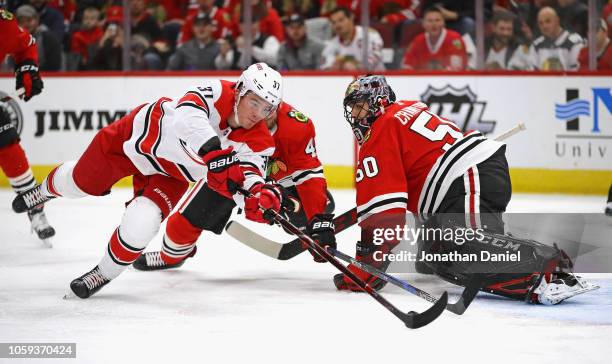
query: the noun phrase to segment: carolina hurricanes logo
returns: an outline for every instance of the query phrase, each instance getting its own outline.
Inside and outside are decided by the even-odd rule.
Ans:
[[[0,102],[0,107],[4,109],[8,113],[10,122],[16,129],[20,136],[22,131],[23,125],[23,115],[18,103],[14,99],[10,99],[6,102]],[[0,99],[9,96],[4,92],[0,91]]]

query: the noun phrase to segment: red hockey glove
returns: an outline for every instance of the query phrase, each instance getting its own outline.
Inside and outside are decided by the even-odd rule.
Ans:
[[[256,222],[265,223],[272,223],[270,216],[265,216],[266,214],[258,207],[262,206],[265,210],[270,209],[279,212],[281,204],[281,194],[277,187],[273,185],[259,183],[250,188],[251,196],[245,198],[245,214],[248,219]]]
[[[333,221],[334,214],[316,214],[309,222],[307,228],[307,232],[313,240],[317,241],[322,248],[331,248],[336,249],[337,247],[335,236],[335,227]],[[313,257],[314,261],[320,263],[324,263],[327,261],[314,250],[308,247],[309,251]]]
[[[16,89],[18,90],[24,88],[25,92],[23,96],[23,100],[27,101],[36,95],[41,93],[43,88],[43,83],[39,73],[39,66],[29,59],[15,66],[16,84]]]
[[[237,188],[241,186],[245,179],[244,173],[239,165],[239,161],[235,152],[233,152],[233,147],[225,149],[208,152],[203,158],[208,168],[207,177],[207,181],[208,185],[211,189],[224,196],[231,199]]]

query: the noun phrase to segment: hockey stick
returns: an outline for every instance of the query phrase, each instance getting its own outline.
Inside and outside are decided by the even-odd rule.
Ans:
[[[7,95],[2,97],[0,100],[0,102],[7,102],[13,99],[14,100],[21,99],[25,93],[25,89],[23,88],[21,88],[17,90],[12,92]]]
[[[448,296],[447,291],[428,309],[422,313],[418,313],[413,311],[403,312],[384,298],[384,297],[358,277],[351,271],[337,260],[325,249],[294,225],[277,212],[271,209],[265,209],[259,206],[260,210],[274,221],[293,234],[315,251],[324,259],[330,263],[346,276],[353,282],[403,322],[408,328],[415,329],[426,325],[430,323],[440,316],[447,304]],[[240,188],[237,190],[245,196],[251,196],[250,192]]]
[[[288,244],[280,244],[268,239],[253,231],[236,221],[230,221],[226,228],[227,233],[240,242],[249,247],[266,255],[271,256],[282,247]],[[346,254],[334,249],[327,249],[332,255],[348,263],[351,263],[361,269],[387,282],[395,285],[432,303],[436,303],[439,300],[427,292],[415,287],[404,281],[377,269],[371,266],[360,262]],[[480,285],[480,279],[474,278],[466,287],[456,303],[446,303],[446,309],[451,312],[460,315],[464,313],[471,302],[479,291]]]
[[[288,260],[302,253],[306,248],[298,238],[297,238],[287,243],[281,243],[267,244],[264,246],[255,249],[273,258],[280,260]],[[334,218],[335,232],[338,233],[357,223],[357,212],[356,208],[353,208]],[[525,123],[520,122],[515,126],[498,135],[494,140],[498,141],[502,141],[526,129]],[[226,228],[229,228],[229,224]]]

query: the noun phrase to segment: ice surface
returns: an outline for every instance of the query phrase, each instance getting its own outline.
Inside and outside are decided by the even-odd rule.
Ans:
[[[289,261],[276,261],[251,250],[225,235],[203,234],[198,245],[198,254],[177,271],[141,272],[130,269],[88,300],[62,300],[70,281],[92,268],[99,260],[111,234],[121,218],[124,202],[130,198],[130,190],[120,188],[107,197],[76,200],[60,199],[48,203],[47,216],[57,231],[53,249],[47,249],[30,233],[26,215],[13,214],[9,207],[14,194],[7,190],[0,190],[0,342],[77,342],[77,360],[67,358],[66,363],[310,363],[414,363],[451,361],[455,363],[609,363],[612,348],[612,275],[590,276],[603,288],[553,307],[529,305],[481,293],[462,317],[446,312],[436,321],[423,329],[410,330],[366,295],[337,292],[330,278],[337,272],[330,264],[314,264],[307,252]],[[510,212],[602,212],[604,197],[514,195],[510,207]],[[422,311],[428,307],[428,303],[393,286],[387,286],[382,293],[401,309]],[[401,275],[417,286],[438,295],[445,289],[456,299],[461,290],[431,276]],[[354,228],[338,236],[339,248],[351,254],[359,232]],[[334,191],[339,213],[354,205],[353,191]],[[290,238],[276,227],[248,224],[267,236],[287,242]],[[149,250],[160,249],[159,235],[149,246]],[[0,359],[0,362],[19,363],[14,359]]]

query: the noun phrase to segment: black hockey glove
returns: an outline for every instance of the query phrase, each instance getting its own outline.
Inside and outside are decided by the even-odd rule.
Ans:
[[[317,214],[308,222],[307,231],[308,235],[314,240],[318,242],[321,247],[326,248],[331,248],[336,249],[337,247],[335,236],[335,227],[333,221],[334,214]],[[308,248],[315,262],[322,263],[327,261],[311,248]]]
[[[39,73],[39,68],[37,64],[30,60],[25,61],[16,65],[15,69],[16,81],[16,89],[18,90],[24,88],[25,92],[23,96],[24,101],[29,101],[32,97],[41,93],[43,88],[43,82]]]

